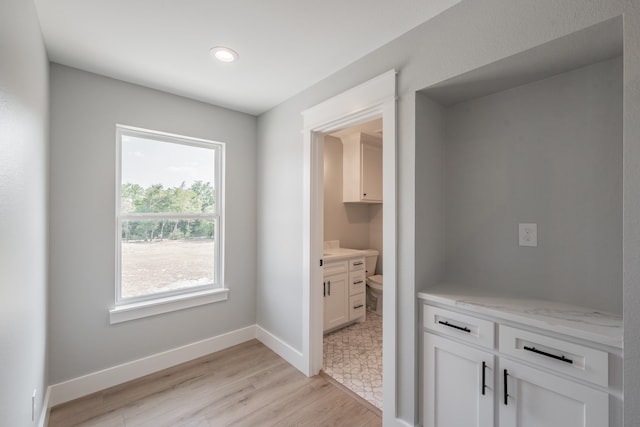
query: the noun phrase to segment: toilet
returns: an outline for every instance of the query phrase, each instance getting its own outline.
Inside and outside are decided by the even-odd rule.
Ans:
[[[379,253],[377,250],[371,249],[366,249],[365,261],[366,279],[366,306],[368,310],[376,313],[382,316],[383,298],[382,300],[383,283],[383,279],[382,275],[375,275],[377,260]]]

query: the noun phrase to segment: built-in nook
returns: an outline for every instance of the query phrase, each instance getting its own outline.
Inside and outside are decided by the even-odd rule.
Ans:
[[[416,163],[438,165],[426,172],[417,167],[417,230],[420,226],[420,210],[430,214],[431,242],[417,242],[416,259],[437,250],[439,262],[429,275],[418,270],[423,332],[422,400],[421,415],[425,427],[434,425],[434,415],[464,417],[455,409],[461,402],[449,402],[445,385],[437,380],[439,370],[448,363],[443,354],[462,354],[463,365],[482,373],[482,385],[469,382],[469,391],[483,390],[480,401],[500,395],[501,405],[486,404],[484,419],[499,417],[502,426],[519,416],[514,408],[530,409],[515,390],[525,382],[532,396],[548,403],[545,413],[557,414],[558,419],[541,421],[538,425],[606,425],[621,425],[622,403],[622,343],[623,57],[622,22],[618,17],[416,92]],[[537,224],[537,246],[522,245],[519,239],[519,224]],[[582,370],[604,376],[597,379],[581,377],[576,370],[582,356],[593,349],[600,351]],[[584,403],[586,409],[577,414],[564,399],[548,400],[547,389]],[[510,362],[510,358],[541,366],[539,373]],[[450,377],[463,389],[469,376]],[[467,425],[464,419],[456,418],[454,425]],[[492,393],[484,393],[486,384],[491,384]],[[460,339],[470,341],[453,349]],[[569,418],[573,424],[556,421]],[[480,413],[468,413],[477,420]]]

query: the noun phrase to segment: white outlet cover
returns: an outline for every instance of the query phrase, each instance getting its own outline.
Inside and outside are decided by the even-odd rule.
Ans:
[[[537,247],[537,223],[519,223],[519,245],[522,246]]]

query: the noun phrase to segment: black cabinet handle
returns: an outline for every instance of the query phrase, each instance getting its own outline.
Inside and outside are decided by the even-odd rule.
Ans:
[[[506,369],[505,368],[503,373],[504,391],[504,405],[508,405],[508,391],[507,386],[508,388],[507,381],[508,373]]]
[[[447,321],[438,321],[438,323],[449,327],[464,331],[464,332],[471,333],[471,331],[469,328],[465,327],[458,326],[450,323]]]
[[[326,297],[326,282],[323,282],[323,297]]]
[[[332,295],[331,294],[331,283],[332,282],[328,281],[328,296]]]
[[[558,360],[571,364],[573,364],[572,360],[567,358],[563,355],[560,356],[556,355],[536,349],[535,347],[530,347],[524,346],[524,350],[528,351]]]
[[[361,280],[353,282],[354,285],[362,284],[363,282],[364,281]]]
[[[483,360],[482,365],[482,391],[481,389],[482,395],[485,395],[486,383],[486,370],[487,364]]]
[[[354,306],[354,309],[358,309],[363,307],[363,304],[359,304],[361,305]]]
[[[362,261],[358,261],[353,263],[354,266],[358,266],[363,265],[363,262]]]

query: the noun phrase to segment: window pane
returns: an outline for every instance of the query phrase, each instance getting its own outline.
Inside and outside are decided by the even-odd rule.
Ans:
[[[122,225],[121,254],[121,298],[143,297],[147,295],[214,284],[215,232],[215,221],[202,219],[189,220],[146,220],[124,221]]]
[[[122,138],[121,191],[121,213],[198,213],[214,211],[215,150],[193,146],[147,139],[123,134]]]

